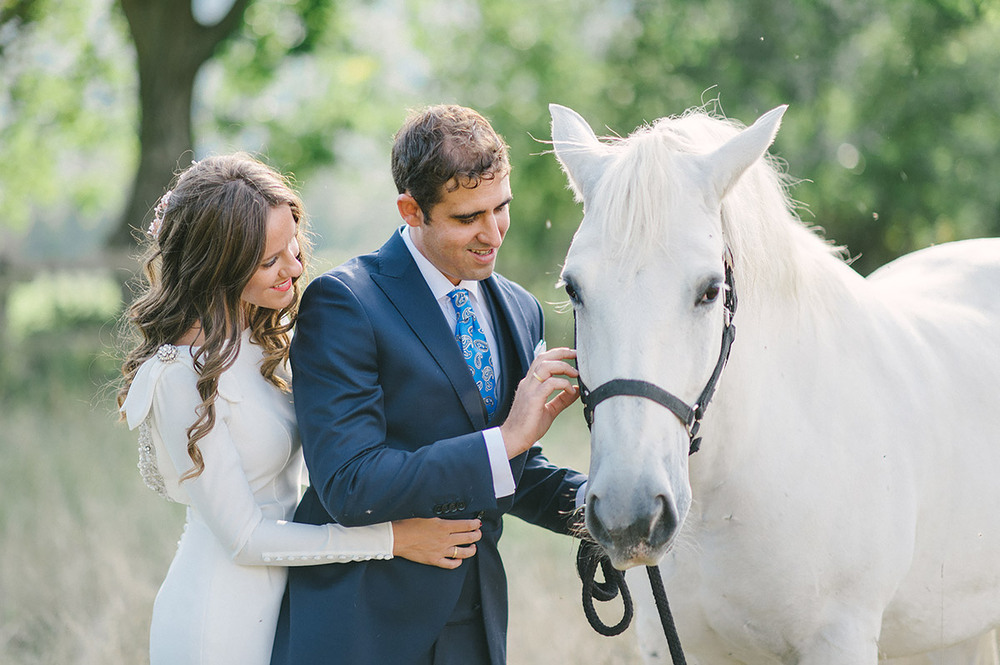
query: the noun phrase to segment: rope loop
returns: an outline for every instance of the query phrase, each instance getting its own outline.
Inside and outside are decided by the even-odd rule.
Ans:
[[[614,568],[607,555],[597,543],[583,538],[577,553],[577,570],[583,584],[582,597],[584,612],[590,624],[596,632],[606,637],[617,636],[627,629],[633,619],[633,604],[630,592],[626,583],[624,573]],[[597,613],[593,601],[607,602],[616,598],[620,593],[623,601],[623,615],[621,620],[613,626],[604,623]],[[603,572],[603,581],[596,581],[596,573],[599,566]]]
[[[614,568],[604,550],[594,541],[582,538],[577,553],[577,570],[583,584],[582,597],[584,613],[593,629],[603,636],[612,637],[622,634],[631,623],[634,613],[633,601],[625,579],[624,572]],[[686,661],[669,606],[664,586],[658,566],[646,566],[647,573],[664,635],[667,641],[673,665],[686,665]],[[594,601],[607,602],[616,598],[620,593],[623,601],[623,617],[617,624],[610,626],[599,617],[594,606]],[[596,573],[599,566],[603,573],[604,581],[596,581]]]

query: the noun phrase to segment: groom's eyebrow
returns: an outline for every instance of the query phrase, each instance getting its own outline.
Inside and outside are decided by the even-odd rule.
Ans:
[[[454,214],[450,217],[458,221],[469,221],[486,212],[486,210],[479,210],[474,212],[463,214]],[[514,196],[510,196],[493,209],[495,210],[499,210],[510,204]]]

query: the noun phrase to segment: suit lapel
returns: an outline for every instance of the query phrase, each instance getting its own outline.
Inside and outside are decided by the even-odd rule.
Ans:
[[[532,359],[530,356],[534,348],[534,342],[531,338],[530,327],[526,324],[531,319],[512,294],[506,284],[494,275],[481,282],[494,324],[494,331],[500,351],[500,360],[503,364],[502,384],[503,400],[494,415],[492,425],[504,422],[508,415],[518,383],[525,375]],[[527,455],[522,454],[510,460],[511,470],[516,484],[520,479]],[[509,506],[514,497],[505,497],[499,500],[501,506]]]
[[[503,353],[515,353],[517,363],[507,363],[505,367],[517,369],[516,376],[503,378],[510,385],[515,385],[526,374],[532,359],[530,355],[534,348],[534,342],[531,338],[530,330],[526,324],[530,317],[513,296],[506,284],[497,279],[496,274],[481,282],[487,294],[487,299],[492,308],[491,314],[496,326],[504,328],[509,335],[510,345],[504,345]],[[499,330],[496,338],[500,339],[503,335]]]
[[[379,250],[379,270],[370,275],[446,375],[475,428],[479,430],[486,427],[486,417],[482,399],[465,362],[462,357],[452,332],[448,330],[438,305],[398,232]]]

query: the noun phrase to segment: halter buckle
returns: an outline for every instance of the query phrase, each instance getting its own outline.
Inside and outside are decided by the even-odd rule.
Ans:
[[[686,430],[688,434],[689,438],[693,440],[696,436],[700,428],[700,423],[701,415],[693,415],[692,417],[686,425]],[[699,406],[697,404],[692,412],[693,414],[698,410]]]

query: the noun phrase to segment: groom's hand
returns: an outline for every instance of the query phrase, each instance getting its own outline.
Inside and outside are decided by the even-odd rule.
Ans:
[[[526,451],[545,435],[557,415],[578,398],[580,389],[569,380],[578,378],[579,372],[566,361],[576,358],[576,350],[562,347],[549,350],[538,355],[531,364],[526,375],[518,385],[510,412],[500,429],[509,460]]]

